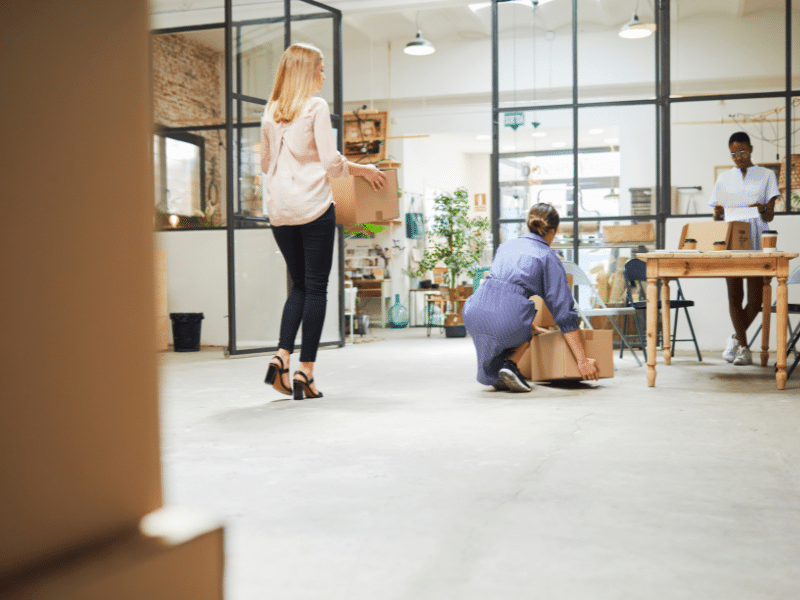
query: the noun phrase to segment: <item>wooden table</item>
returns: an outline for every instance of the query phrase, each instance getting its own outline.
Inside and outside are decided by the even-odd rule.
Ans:
[[[670,279],[685,278],[764,277],[762,304],[762,339],[761,366],[767,366],[769,354],[769,334],[771,311],[771,277],[777,277],[778,281],[776,309],[777,323],[777,368],[776,379],[778,389],[785,389],[787,377],[786,370],[786,360],[788,301],[787,279],[789,275],[789,260],[799,257],[799,253],[748,251],[744,252],[727,251],[723,252],[701,252],[685,253],[653,252],[638,254],[637,258],[647,262],[647,378],[649,387],[654,387],[656,378],[656,345],[658,322],[658,302],[657,279],[661,279],[662,328],[666,332],[670,332],[670,300],[669,283]],[[665,333],[663,353],[665,364],[671,364],[671,338]]]

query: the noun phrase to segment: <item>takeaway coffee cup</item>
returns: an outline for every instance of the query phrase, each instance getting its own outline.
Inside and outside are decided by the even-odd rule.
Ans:
[[[686,238],[683,243],[682,248],[682,249],[691,250],[695,250],[697,246],[697,240],[692,238]]]
[[[717,241],[713,243],[713,250],[716,251],[723,251],[727,249],[727,243],[724,241]]]
[[[762,243],[762,248],[764,252],[775,252],[777,244],[777,231],[773,230],[764,230],[761,235]]]

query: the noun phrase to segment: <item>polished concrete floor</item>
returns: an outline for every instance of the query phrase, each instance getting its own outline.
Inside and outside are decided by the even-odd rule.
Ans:
[[[474,382],[475,361],[470,339],[425,338],[425,329],[375,331],[384,340],[320,351],[316,375],[323,400],[287,401],[262,383],[269,357],[225,359],[220,349],[163,354],[163,455],[167,503],[208,510],[227,524],[227,600],[312,600],[713,599],[800,599],[800,368],[780,392],[776,390],[773,368],[733,367],[707,351],[701,364],[692,353],[680,352],[669,368],[659,361],[657,388],[647,388],[645,370],[630,359],[618,360],[616,378],[589,384],[538,385],[528,394],[497,393]]]

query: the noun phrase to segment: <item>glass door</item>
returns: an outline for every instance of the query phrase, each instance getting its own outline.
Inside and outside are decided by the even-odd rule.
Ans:
[[[229,354],[236,355],[272,352],[277,350],[282,309],[291,285],[283,258],[275,242],[262,192],[260,157],[260,121],[270,93],[279,61],[284,49],[294,42],[311,43],[323,52],[328,78],[320,95],[331,105],[333,129],[341,133],[342,109],[341,44],[341,13],[335,9],[307,0],[289,0],[255,3],[250,0],[226,0],[226,36],[227,42],[226,91],[228,165],[227,191],[229,219],[227,240],[229,316]],[[333,269],[330,278],[326,318],[320,346],[344,345],[343,308],[343,229],[338,226]]]

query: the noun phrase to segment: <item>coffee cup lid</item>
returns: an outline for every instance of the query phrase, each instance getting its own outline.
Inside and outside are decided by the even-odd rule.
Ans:
[[[775,234],[779,233],[775,230],[763,230],[761,235],[766,234]]]

